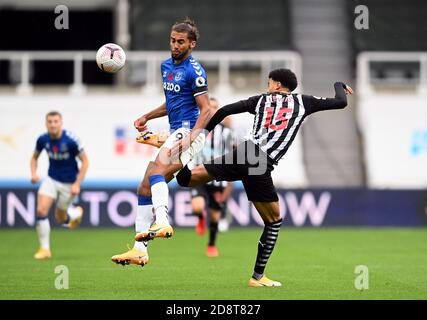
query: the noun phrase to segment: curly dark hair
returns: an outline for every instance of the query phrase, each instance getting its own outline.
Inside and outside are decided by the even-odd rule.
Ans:
[[[282,86],[287,88],[291,91],[295,90],[298,84],[297,78],[294,72],[293,73],[290,69],[286,69],[282,68],[281,69],[277,69],[273,70],[269,73],[269,78],[273,79],[272,80],[280,82]]]
[[[172,31],[175,31],[181,33],[187,33],[188,37],[191,41],[198,41],[199,37],[199,32],[194,22],[191,18],[187,17],[181,21],[176,22],[172,27]]]

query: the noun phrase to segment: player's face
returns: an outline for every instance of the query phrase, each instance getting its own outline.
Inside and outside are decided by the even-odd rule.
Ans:
[[[50,135],[56,136],[61,132],[62,128],[62,119],[60,116],[56,115],[52,116],[48,116],[46,119],[46,127]]]
[[[194,48],[196,44],[196,41],[192,41],[188,39],[188,35],[186,32],[182,33],[176,32],[177,31],[172,31],[170,37],[170,46],[171,54],[172,58],[176,61],[181,61],[185,59],[191,52]]]

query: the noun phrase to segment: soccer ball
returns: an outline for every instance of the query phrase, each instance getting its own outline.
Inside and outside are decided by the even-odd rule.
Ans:
[[[113,43],[109,43],[102,46],[97,52],[96,57],[96,61],[99,68],[103,71],[109,73],[115,73],[122,69],[125,64],[126,59],[126,55],[123,49],[118,45]]]

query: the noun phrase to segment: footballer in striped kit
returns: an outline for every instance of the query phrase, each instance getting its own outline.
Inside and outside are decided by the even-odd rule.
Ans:
[[[232,151],[212,161],[203,163],[191,171],[186,165],[176,177],[180,185],[193,187],[213,180],[224,181],[242,181],[249,201],[253,202],[265,225],[263,232],[258,243],[258,251],[252,276],[249,281],[249,287],[266,287],[281,286],[280,282],[271,280],[265,276],[264,271],[269,258],[275,246],[282,221],[278,196],[270,173],[292,143],[302,123],[307,116],[319,111],[345,108],[347,104],[346,94],[354,93],[352,88],[339,81],[334,84],[335,98],[324,98],[293,93],[297,86],[297,77],[290,69],[277,69],[270,72],[268,82],[268,92],[225,106],[217,111],[205,128],[210,131],[228,115],[248,112],[254,115],[253,129],[248,139],[240,144]]]

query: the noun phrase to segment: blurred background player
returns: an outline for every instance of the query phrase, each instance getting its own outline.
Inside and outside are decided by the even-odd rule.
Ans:
[[[249,287],[266,287],[281,286],[280,282],[271,280],[265,276],[264,271],[269,258],[275,246],[282,221],[280,210],[278,195],[271,176],[271,172],[285,154],[292,143],[305,117],[315,112],[334,109],[341,109],[347,106],[347,100],[346,95],[353,92],[350,87],[341,82],[334,83],[336,98],[325,98],[291,93],[297,86],[297,77],[290,69],[277,69],[270,72],[268,82],[268,92],[257,96],[228,105],[218,110],[212,118],[206,128],[210,131],[228,115],[248,112],[255,115],[253,129],[248,140],[240,144],[232,151],[213,161],[207,162],[190,171],[188,166],[184,167],[177,176],[178,183],[182,186],[197,186],[213,180],[242,181],[249,201],[253,203],[264,222],[265,226],[258,245],[258,251],[253,274],[249,281]]]
[[[232,191],[232,183],[224,181],[216,181],[214,180],[204,185],[195,187],[191,189],[192,203],[192,211],[194,215],[198,217],[198,221],[196,225],[196,230],[197,234],[202,235],[206,232],[206,198],[209,218],[209,240],[207,248],[206,255],[210,257],[215,257],[220,254],[216,246],[216,241],[219,222],[222,217],[225,221],[226,206],[226,202]],[[231,129],[231,119],[227,118],[221,123],[217,125],[211,133],[207,136],[205,145],[202,152],[188,165],[191,168],[206,161],[220,156],[231,151],[233,147],[233,137]],[[219,109],[219,104],[217,100],[211,97],[210,102],[213,113]]]
[[[191,189],[191,206],[193,211],[193,215],[197,216],[198,221],[195,227],[197,234],[204,235],[206,231],[206,198],[209,217],[209,240],[206,255],[209,257],[215,257],[220,254],[216,246],[216,239],[218,231],[218,226],[221,219],[227,223],[225,218],[227,201],[233,189],[233,184],[225,181],[214,181]],[[201,153],[193,160],[189,166],[191,168],[206,161],[220,156],[230,151],[233,147],[233,137],[231,129],[231,118],[226,118],[223,122],[216,126],[214,130],[206,137],[206,143]],[[214,98],[209,98],[213,113],[219,109],[218,101]]]
[[[187,140],[189,146],[194,140],[198,146],[198,150],[202,150],[205,137],[198,134],[200,130],[205,128],[211,116],[206,74],[202,66],[193,58],[191,54],[196,45],[199,35],[197,28],[192,20],[187,17],[184,21],[175,23],[171,28],[170,39],[170,46],[171,58],[164,61],[161,65],[164,93],[166,100],[162,105],[138,118],[134,123],[135,128],[141,132],[147,130],[147,121],[168,115],[171,134],[166,140],[157,153],[155,159],[149,163],[142,181],[138,189],[138,207],[135,225],[136,234],[134,247],[125,253],[113,256],[112,261],[122,265],[135,264],[143,266],[148,262],[147,241],[157,237],[167,238],[173,236],[173,229],[168,220],[168,212],[169,192],[167,183],[174,177],[174,173],[191,160],[193,156],[187,156],[192,152],[191,148],[186,150],[186,163],[181,154],[180,161],[173,162],[171,156],[171,149],[178,141]]]
[[[36,147],[30,162],[31,168],[31,182],[34,184],[40,181],[37,171],[37,163],[40,153],[45,149],[49,158],[49,165],[48,176],[44,179],[38,191],[36,222],[36,228],[39,240],[40,248],[33,257],[37,259],[46,259],[52,256],[50,248],[50,226],[48,215],[50,209],[54,201],[56,201],[56,207],[55,216],[57,222],[71,229],[75,228],[80,224],[83,214],[83,210],[80,206],[75,207],[71,204],[80,191],[80,186],[83,181],[88,168],[88,158],[78,138],[71,132],[62,128],[63,123],[61,114],[55,110],[46,114],[46,123],[47,133],[41,135],[37,140]],[[80,171],[76,159],[79,158],[81,162],[81,166]]]

